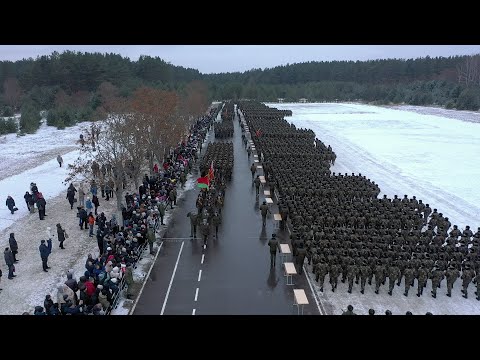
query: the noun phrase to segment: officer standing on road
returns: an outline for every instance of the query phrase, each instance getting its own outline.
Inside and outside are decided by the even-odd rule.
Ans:
[[[253,163],[250,168],[250,170],[252,174],[252,179],[254,179],[255,174],[256,170],[256,166],[255,163]]]
[[[276,257],[277,251],[279,244],[277,239],[276,238],[276,234],[274,233],[268,243],[270,250],[271,268],[275,267],[276,263]]]
[[[262,218],[262,224],[264,228],[266,225],[266,219],[267,213],[270,213],[270,211],[267,204],[266,205],[266,201],[263,201],[263,203],[259,208],[261,212]]]
[[[256,175],[258,176],[254,179],[253,183],[254,182],[256,189],[256,195],[258,198],[259,194],[261,181],[259,177],[259,175]]]
[[[196,238],[196,232],[198,220],[198,215],[191,211],[186,216],[190,218],[191,228],[191,233],[190,237],[192,238]]]

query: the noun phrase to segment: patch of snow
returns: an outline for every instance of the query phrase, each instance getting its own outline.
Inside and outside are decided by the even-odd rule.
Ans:
[[[337,155],[332,171],[344,173],[361,173],[379,184],[382,192],[378,197],[408,194],[415,195],[441,212],[462,229],[468,224],[474,231],[480,224],[480,192],[472,190],[480,188],[480,124],[461,118],[464,114],[442,109],[431,110],[436,115],[358,104],[348,104],[348,109],[342,104],[281,104],[273,103],[267,105],[282,109],[291,109],[294,115],[285,119],[301,128],[310,128],[323,143],[330,144]],[[404,281],[393,289],[393,296],[388,295],[388,281],[381,287],[378,295],[374,293],[374,286],[366,285],[364,295],[360,294],[360,285],[354,284],[353,293],[349,295],[347,283],[339,282],[336,291],[332,293],[328,275],[325,280],[323,294],[311,274],[311,266],[306,266],[312,283],[327,314],[341,314],[350,303],[357,314],[368,314],[368,309],[373,308],[377,314],[384,314],[387,309],[394,314],[403,314],[407,311],[417,314],[424,314],[429,311],[435,314],[480,314],[480,306],[474,295],[475,287],[470,283],[468,300],[462,297],[460,278],[455,283],[451,298],[446,296],[446,280],[442,282],[441,289],[437,289],[437,299],[432,298],[430,279],[421,297],[416,297],[417,283],[410,289],[408,298],[404,296]],[[459,113],[459,119],[444,116],[447,111],[451,117]],[[346,111],[353,108],[358,109],[356,113]],[[333,111],[337,106],[338,112]]]

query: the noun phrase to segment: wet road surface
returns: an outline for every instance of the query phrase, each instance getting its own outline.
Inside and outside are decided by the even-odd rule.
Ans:
[[[287,242],[288,232],[274,229],[273,215],[268,215],[266,225],[263,229],[259,206],[264,200],[263,187],[257,200],[249,168],[253,161],[253,154],[249,160],[241,138],[241,129],[236,116],[234,123],[234,165],[232,181],[227,185],[224,207],[222,213],[222,224],[219,229],[218,239],[213,239],[214,227],[205,250],[201,239],[190,239],[190,221],[186,214],[195,209],[195,202],[199,189],[188,190],[175,209],[175,215],[164,236],[162,247],[156,262],[135,309],[134,315],[210,315],[214,314],[231,315],[290,315],[297,314],[297,307],[293,306],[294,298],[292,289],[304,289],[310,304],[304,307],[304,315],[318,315],[319,311],[304,273],[293,277],[294,286],[287,286],[282,265],[278,253],[275,268],[271,269],[269,248],[267,244],[273,232],[277,232],[277,237],[281,243]],[[278,210],[275,204],[271,208],[272,214]],[[263,174],[260,170],[257,174]]]

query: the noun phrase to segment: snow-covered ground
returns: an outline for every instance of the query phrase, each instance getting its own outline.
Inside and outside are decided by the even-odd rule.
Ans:
[[[395,194],[403,198],[403,194],[416,197],[436,208],[462,229],[468,224],[474,231],[480,224],[480,124],[433,115],[424,115],[413,112],[359,104],[279,104],[266,104],[281,109],[291,109],[294,116],[285,118],[300,128],[311,128],[325,144],[330,144],[338,156],[332,171],[344,173],[361,173],[380,185],[382,193],[392,198]],[[471,120],[479,115],[471,111]],[[452,116],[451,110],[442,110]]]
[[[98,255],[96,237],[88,237],[88,230],[80,230],[76,216],[76,209],[71,210],[66,198],[66,186],[63,182],[67,174],[66,165],[72,162],[78,155],[78,146],[76,142],[83,127],[90,123],[84,123],[61,131],[43,124],[37,133],[20,137],[12,134],[1,137],[0,148],[0,198],[3,204],[0,208],[0,246],[2,253],[0,264],[3,274],[0,285],[0,315],[19,314],[25,311],[32,313],[35,306],[42,305],[46,294],[50,294],[56,300],[57,284],[65,282],[67,270],[72,269],[77,280],[85,271],[84,265],[88,254]],[[35,182],[47,201],[45,220],[39,221],[38,210],[33,214],[29,213],[23,198],[31,182]],[[3,251],[7,245],[10,232],[14,232],[19,248],[17,256],[19,262],[15,265],[17,277],[12,280],[7,279],[8,270],[3,259]],[[46,229],[49,225],[55,235],[48,264],[51,268],[47,273],[43,272],[38,248],[41,240],[46,238]],[[64,245],[66,249],[60,250],[56,238],[56,223],[62,224],[69,236]],[[100,197],[99,211],[104,212],[109,220],[115,211],[115,201],[106,201]],[[6,195],[12,195],[19,210],[12,216],[5,205]],[[56,160],[58,153],[62,154],[64,164],[61,169]],[[185,188],[193,187],[195,182],[190,174]],[[115,313],[121,314],[128,312],[120,306]],[[137,271],[134,276],[139,282],[143,279]],[[166,215],[165,222],[173,215],[169,210]],[[145,261],[150,265],[152,259],[147,255]]]
[[[332,171],[344,173],[361,173],[379,184],[382,192],[379,196],[386,194],[391,197],[396,194],[401,198],[405,194],[416,197],[436,208],[462,229],[468,224],[475,231],[480,224],[480,123],[476,122],[480,114],[473,112],[458,112],[458,119],[453,118],[455,111],[434,108],[406,107],[387,108],[357,104],[282,104],[272,103],[267,105],[281,109],[291,109],[294,116],[285,118],[299,128],[311,128],[325,144],[330,144],[338,156]],[[386,295],[388,288],[382,285],[379,296],[374,293],[374,288],[367,285],[364,296],[359,293],[359,285],[354,285],[353,294],[348,294],[346,284],[339,283],[337,291],[332,293],[326,277],[324,294],[319,292],[317,286],[313,283],[327,314],[339,314],[351,303],[358,314],[367,314],[369,308],[375,309],[378,315],[388,309],[395,314],[404,314],[409,310],[416,314],[424,314],[428,311],[438,314],[480,314],[480,303],[475,299],[473,283],[469,288],[469,299],[461,298],[461,281],[457,279],[451,298],[446,297],[445,280],[437,293],[437,300],[430,296],[431,284],[430,280],[422,297],[417,298],[416,289],[411,289],[408,297],[403,296],[404,282],[399,287],[395,287],[393,296]]]
[[[0,180],[36,167],[49,160],[55,159],[58,154],[62,155],[77,148],[76,143],[81,132],[81,128],[90,123],[85,123],[63,130],[58,130],[54,127],[48,126],[44,122],[35,134],[20,136],[16,134],[8,134],[0,137],[0,175]],[[68,160],[64,158],[65,163]]]

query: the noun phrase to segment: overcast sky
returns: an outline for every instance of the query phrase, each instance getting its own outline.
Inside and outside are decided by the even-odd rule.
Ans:
[[[0,60],[9,60],[13,61],[31,57],[35,58],[39,55],[48,55],[55,51],[61,52],[68,50],[86,52],[116,53],[137,61],[140,55],[157,56],[172,64],[197,69],[203,73],[233,72],[238,71],[242,72],[254,68],[270,68],[280,65],[311,61],[354,60],[363,60],[393,58],[401,58],[405,59],[432,56],[468,55],[480,53],[480,45],[122,45],[0,45]]]

